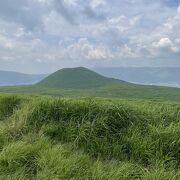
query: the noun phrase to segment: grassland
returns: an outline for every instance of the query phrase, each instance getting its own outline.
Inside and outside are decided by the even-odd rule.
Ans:
[[[149,86],[132,84],[128,83],[130,84],[112,84],[110,85],[97,88],[77,89],[72,89],[52,88],[42,87],[38,85],[24,86],[0,87],[0,92],[3,93],[31,94],[42,95],[48,95],[66,97],[80,97],[84,96],[93,97],[114,98],[135,99],[140,99],[163,100],[180,101],[180,88],[161,87],[159,86]]]
[[[48,95],[68,97],[81,97],[83,96],[96,97],[123,98],[127,99],[146,99],[167,100],[180,101],[180,88],[175,88],[156,86],[151,86],[139,85],[130,83],[123,81],[102,76],[88,69],[81,67],[78,68],[72,68],[62,69],[52,74],[43,80],[38,83],[34,85],[20,86],[16,86],[0,87],[0,92],[7,93],[22,93],[33,94]]]
[[[159,180],[180,180],[180,103],[144,100],[121,100],[97,98],[67,98],[45,97],[33,95],[2,95],[0,97],[0,179],[29,179],[48,180],[65,179],[84,180],[88,179],[99,180],[103,179],[107,180],[132,179]]]

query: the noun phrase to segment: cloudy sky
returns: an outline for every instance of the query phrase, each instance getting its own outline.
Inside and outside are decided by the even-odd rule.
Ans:
[[[0,0],[0,70],[11,70],[29,73],[48,73],[64,67],[86,66],[87,67],[107,67],[130,66],[180,66],[180,0]]]

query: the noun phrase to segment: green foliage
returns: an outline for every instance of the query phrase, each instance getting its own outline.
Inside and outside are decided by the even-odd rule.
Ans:
[[[19,97],[15,96],[4,96],[6,97],[1,97],[0,100],[0,120],[2,120],[7,117],[13,114],[13,112],[18,106],[21,102],[21,99]]]
[[[0,103],[0,112],[5,112],[7,111],[0,122],[0,179],[78,179],[84,180],[89,179],[108,179],[118,180],[121,179],[159,179],[176,180],[180,179],[180,140],[179,136],[180,132],[180,104],[171,102],[146,101],[138,100],[97,99],[81,98],[77,99],[73,98],[60,98],[50,97],[28,96],[0,95],[0,101],[6,104]]]
[[[82,67],[78,67],[80,68],[68,68],[60,70],[52,74],[37,84],[40,85],[38,86],[53,88],[72,89],[92,88],[99,87],[119,82],[124,82],[122,81],[110,78],[105,77],[90,70]]]

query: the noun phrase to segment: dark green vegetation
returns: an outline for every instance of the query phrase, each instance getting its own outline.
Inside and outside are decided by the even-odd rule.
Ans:
[[[43,80],[39,83],[37,84],[40,86],[49,88],[53,88],[72,89],[81,89],[85,88],[86,89],[91,88],[95,88],[113,84],[122,82],[122,81],[110,78],[105,77],[98,74],[88,69],[81,67],[77,68],[68,68],[60,70],[52,74]]]
[[[8,71],[0,71],[0,86],[20,85],[27,84],[25,85],[29,84],[33,84],[38,82],[47,76],[48,75],[43,74],[41,75],[37,75],[25,74],[16,72]]]
[[[90,70],[83,68],[73,68],[71,69],[63,69],[49,76],[39,83],[35,85],[27,86],[1,87],[0,92],[11,93],[26,93],[46,95],[65,96],[80,96],[103,97],[124,98],[137,99],[154,99],[180,101],[180,89],[178,88],[161,87],[155,86],[151,86],[139,85],[126,82],[115,79],[109,78],[104,77]]]
[[[98,180],[103,179],[107,180],[132,179],[159,180],[180,180],[180,103],[167,102],[132,100],[119,100],[96,98],[97,99],[81,98],[77,99],[73,98],[62,98],[33,96],[5,95],[0,95],[0,179],[25,179],[52,180],[64,179],[85,180],[89,179]]]

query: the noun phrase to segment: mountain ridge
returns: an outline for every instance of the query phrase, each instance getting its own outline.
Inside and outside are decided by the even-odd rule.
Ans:
[[[14,71],[8,71],[0,70],[0,86],[5,86],[22,85],[27,85],[34,84],[41,80],[48,75],[45,74],[38,74],[40,75],[32,74],[27,74]]]
[[[175,84],[180,84],[180,67],[103,67],[98,67],[93,69],[94,71],[106,76],[114,78],[121,79],[125,81],[132,82],[132,83],[147,84],[151,85],[152,84],[156,85]]]

